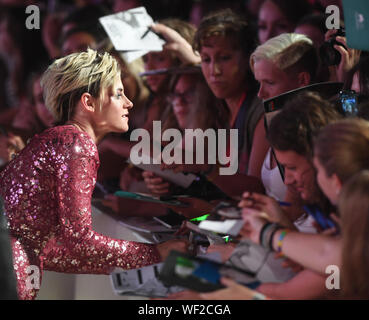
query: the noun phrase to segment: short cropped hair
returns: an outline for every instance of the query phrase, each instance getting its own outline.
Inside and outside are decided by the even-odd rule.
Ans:
[[[251,70],[254,71],[254,64],[260,60],[268,60],[274,63],[280,70],[287,72],[309,72],[311,81],[315,78],[319,62],[316,50],[311,39],[304,35],[293,33],[285,33],[270,39],[263,44],[257,47],[255,51],[251,54],[250,63]]]
[[[206,39],[212,36],[223,36],[231,39],[235,49],[240,49],[248,60],[249,57],[256,47],[257,43],[257,39],[256,30],[244,17],[237,14],[230,9],[224,9],[209,14],[203,18],[196,32],[193,47],[195,51],[200,51],[203,46]]]
[[[53,115],[57,124],[64,124],[73,117],[77,103],[83,93],[89,93],[95,98],[100,99],[100,109],[104,98],[104,89],[112,87],[117,76],[120,76],[120,69],[118,63],[110,54],[106,53],[100,54],[96,51],[88,48],[86,52],[74,53],[62,58],[56,60],[48,67],[41,80],[41,85],[43,89],[45,105]]]

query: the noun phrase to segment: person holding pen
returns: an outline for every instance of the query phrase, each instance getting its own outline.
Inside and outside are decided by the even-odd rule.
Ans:
[[[314,235],[299,233],[280,225],[273,225],[277,230],[270,237],[269,241],[265,238],[270,220],[260,219],[260,210],[251,208],[243,208],[243,218],[248,223],[244,234],[259,244],[261,239],[265,239],[264,243],[269,242],[271,249],[280,252],[309,269],[321,274],[325,274],[327,266],[334,265],[343,269],[344,278],[351,278],[344,285],[344,292],[350,298],[369,298],[369,291],[365,281],[360,281],[366,274],[368,263],[366,256],[365,239],[367,232],[365,228],[365,219],[367,219],[367,206],[368,188],[364,189],[368,182],[369,158],[369,122],[361,119],[346,119],[331,124],[324,128],[315,140],[314,149],[314,164],[317,171],[317,181],[321,189],[329,199],[331,203],[338,206],[340,218],[336,229],[340,228],[340,234],[334,237],[322,234]],[[354,246],[356,250],[351,250]]]

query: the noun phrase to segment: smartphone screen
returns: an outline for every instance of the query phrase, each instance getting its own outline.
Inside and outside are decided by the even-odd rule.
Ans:
[[[358,109],[357,96],[356,92],[352,90],[342,90],[344,91],[340,91],[340,98],[342,109],[345,115],[350,116],[354,116],[358,113]]]

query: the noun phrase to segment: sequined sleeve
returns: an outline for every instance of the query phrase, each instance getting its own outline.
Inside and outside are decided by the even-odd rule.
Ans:
[[[64,249],[53,248],[49,255],[50,261],[45,263],[45,268],[63,272],[86,272],[107,273],[115,267],[120,267],[124,269],[137,268],[161,261],[156,246],[136,242],[113,239],[93,231],[91,221],[91,196],[95,183],[97,167],[96,158],[97,153],[96,146],[86,138],[75,140],[73,145],[66,148],[65,144],[61,146],[62,150],[58,153],[63,154],[62,160],[56,161],[55,165],[57,175],[55,192],[58,210],[59,230],[57,237],[58,242],[62,242]]]

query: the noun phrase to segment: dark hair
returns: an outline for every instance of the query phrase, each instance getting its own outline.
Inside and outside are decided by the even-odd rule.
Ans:
[[[358,107],[358,111],[357,116],[368,121],[369,121],[369,97],[367,96],[365,96],[365,101],[361,103],[359,103]],[[359,96],[359,98],[361,97],[363,96]]]
[[[203,18],[195,34],[193,46],[194,50],[200,51],[206,39],[212,36],[221,36],[225,37],[231,41],[235,50],[240,49],[243,53],[245,60],[244,65],[246,69],[246,78],[245,80],[250,91],[248,92],[253,92],[257,90],[257,84],[251,70],[250,70],[248,61],[251,54],[255,49],[257,45],[257,37],[256,28],[250,24],[248,22],[244,17],[237,14],[230,9],[225,9],[210,14]]]
[[[232,11],[231,9],[225,9],[214,12],[204,17],[199,26],[195,35],[194,42],[194,50],[200,51],[205,39],[211,36],[218,35],[227,37],[234,39],[233,43],[235,47],[241,49],[248,58],[257,46],[257,38],[255,29],[246,19]]]
[[[88,33],[94,37],[96,42],[100,42],[107,37],[105,30],[99,22],[99,18],[103,16],[107,15],[111,12],[107,8],[101,5],[89,5],[89,6],[78,8],[71,12],[63,21],[63,25],[69,24],[69,23],[74,25],[73,28],[75,30],[80,30],[80,32],[84,32]],[[64,39],[71,35],[68,31],[67,34],[63,34],[62,37]]]
[[[325,33],[327,30],[325,22],[326,21],[326,17],[324,14],[320,13],[312,13],[314,14],[310,14],[306,15],[299,20],[296,26],[307,25],[311,25],[315,27],[320,30],[321,30],[322,33]]]
[[[273,148],[283,151],[293,151],[311,160],[313,153],[313,139],[324,126],[333,121],[342,118],[335,109],[333,105],[319,96],[319,94],[311,92],[302,92],[288,101],[284,107],[271,121],[268,132],[267,137]]]
[[[110,12],[105,6],[101,5],[89,5],[84,7],[75,9],[68,14],[63,21],[63,25],[66,24],[71,23],[75,24],[79,26],[93,26],[93,25],[98,23],[98,19],[103,16],[108,15]]]
[[[312,9],[311,5],[305,0],[268,0],[272,2],[279,8],[289,21],[296,25],[303,17],[310,13],[311,13]]]
[[[358,72],[360,88],[360,93],[365,95],[369,95],[369,53],[363,52],[361,52],[360,59],[358,63],[351,69],[347,75],[344,86],[346,89],[350,89],[353,81],[353,78],[356,72]]]
[[[188,118],[192,120],[187,125],[187,129],[194,129],[198,128],[205,130],[210,128],[215,129],[223,128],[228,125],[230,114],[229,109],[222,100],[216,98],[209,87],[200,69],[195,73],[184,73],[172,76],[171,79],[171,92],[174,92],[177,83],[182,76],[188,76],[192,77],[192,81],[194,86],[193,105],[189,112]],[[170,99],[164,115],[165,120],[162,128],[162,132],[169,128],[177,128],[178,124],[172,109],[172,102]]]

